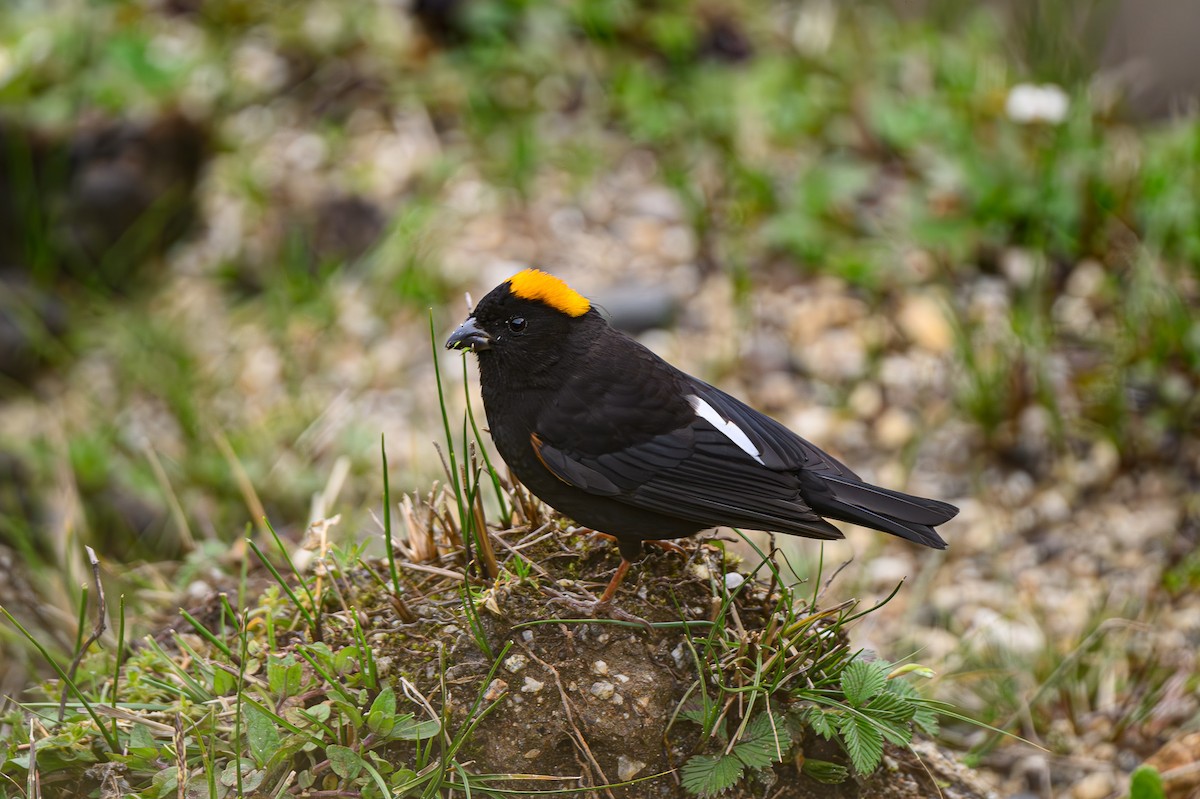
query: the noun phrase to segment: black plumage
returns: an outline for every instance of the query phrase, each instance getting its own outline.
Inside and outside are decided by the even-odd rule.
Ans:
[[[601,600],[608,601],[644,541],[684,537],[715,526],[745,527],[821,539],[843,538],[842,533],[823,517],[864,525],[937,549],[947,545],[934,529],[958,513],[953,505],[867,484],[845,465],[775,421],[716,388],[673,367],[638,342],[611,327],[591,304],[556,278],[536,270],[525,270],[491,291],[446,343],[449,348],[471,348],[478,356],[483,400],[491,435],[500,454],[518,478],[538,497],[575,521],[616,537],[624,561]]]

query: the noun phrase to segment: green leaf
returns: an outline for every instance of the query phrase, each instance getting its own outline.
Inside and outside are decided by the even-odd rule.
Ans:
[[[863,705],[885,688],[889,666],[886,662],[878,661],[869,663],[861,660],[855,660],[844,669],[841,676],[841,688],[848,702],[852,705],[857,707]]]
[[[781,760],[787,753],[791,745],[791,738],[784,717],[763,712],[749,721],[740,741],[734,746],[732,754],[749,768],[765,768]]]
[[[694,755],[681,768],[681,780],[684,788],[693,794],[702,797],[715,796],[736,784],[743,774],[744,766],[739,759],[731,755]]]
[[[913,707],[913,713],[911,722],[924,733],[931,736],[936,736],[939,729],[938,715],[935,707],[919,694],[916,688],[906,681],[891,681],[889,685],[890,692],[897,694]]]
[[[835,735],[838,716],[831,712],[815,707],[810,707],[802,717],[802,722],[811,728],[814,733],[827,740],[832,739]]]
[[[1165,799],[1165,793],[1162,781],[1158,771],[1153,766],[1141,765],[1131,774],[1129,799]]]
[[[300,691],[302,676],[302,666],[292,654],[284,656],[270,656],[267,668],[269,686],[273,694],[285,696],[293,696]]]
[[[801,770],[805,775],[818,782],[826,784],[836,784],[846,781],[849,777],[849,772],[843,765],[827,761],[805,758],[801,766]]]
[[[868,719],[856,714],[848,714],[840,719],[839,727],[846,750],[856,771],[864,775],[873,772],[881,760],[883,752],[884,736],[877,726]]]
[[[434,737],[441,732],[441,723],[437,720],[416,721],[411,714],[406,714],[396,719],[395,726],[391,733],[391,738],[411,741],[428,739]]]
[[[898,746],[906,746],[911,742],[912,736],[912,732],[911,727],[907,724],[898,724],[885,719],[874,719],[879,730],[886,740]]]
[[[326,753],[329,759],[331,767],[335,774],[344,779],[351,780],[358,776],[365,764],[361,757],[354,750],[342,745],[331,745],[326,748]]]
[[[367,716],[367,726],[375,733],[384,736],[389,736],[397,722],[396,715],[396,699],[394,689],[390,686],[386,686],[379,694],[373,702]]]
[[[252,704],[244,704],[244,711],[248,742],[253,756],[257,765],[262,766],[266,764],[280,747],[281,738],[276,728],[274,719]]]
[[[885,690],[876,696],[862,709],[873,718],[879,719],[898,724],[906,724],[912,720],[916,711],[915,703],[893,691]]]
[[[218,696],[222,696],[232,693],[237,684],[237,675],[218,668],[213,671],[212,678],[212,690],[214,695]]]

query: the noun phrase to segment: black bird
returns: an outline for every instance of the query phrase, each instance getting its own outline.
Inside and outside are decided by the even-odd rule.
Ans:
[[[502,458],[533,494],[577,522],[615,537],[623,560],[599,601],[608,603],[645,541],[679,538],[716,526],[744,527],[820,539],[841,539],[844,534],[822,517],[860,524],[936,549],[947,545],[933,528],[956,516],[956,506],[868,484],[839,461],[775,421],[716,388],[673,367],[638,342],[611,327],[590,302],[557,277],[528,268],[491,290],[446,343],[447,348],[470,349],[478,355],[483,401],[492,438]]]

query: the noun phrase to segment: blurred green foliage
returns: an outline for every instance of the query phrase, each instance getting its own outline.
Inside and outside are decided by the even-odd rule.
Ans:
[[[879,306],[919,283],[943,288],[957,336],[957,409],[999,451],[1012,446],[1014,420],[1031,404],[1048,409],[1060,446],[1073,436],[1110,436],[1128,458],[1160,457],[1170,440],[1196,428],[1200,341],[1196,291],[1200,272],[1200,125],[1186,120],[1142,130],[1122,121],[1118,104],[1099,101],[1077,56],[1055,65],[1051,43],[1071,26],[1035,15],[1006,23],[984,10],[946,7],[924,19],[900,20],[881,3],[773,3],[486,0],[397,4],[371,2],[208,0],[15,1],[0,7],[0,118],[68,137],[76,121],[179,110],[210,128],[218,149],[206,179],[239,220],[241,239],[199,269],[222,283],[235,312],[261,321],[280,350],[313,345],[341,319],[331,287],[350,279],[366,286],[369,310],[382,320],[446,302],[458,287],[439,263],[440,210],[448,177],[463,168],[475,169],[516,210],[529,204],[545,174],[567,174],[578,188],[606,174],[631,150],[651,152],[661,180],[680,196],[697,239],[702,271],[725,270],[744,291],[769,271],[837,275]],[[281,373],[296,417],[271,424],[211,409],[230,391],[234,376],[209,374],[197,357],[195,335],[137,301],[117,303],[86,293],[86,327],[68,338],[76,352],[102,351],[115,365],[119,402],[148,401],[168,416],[184,444],[164,465],[171,485],[217,498],[215,528],[231,535],[242,528],[238,481],[211,444],[214,426],[224,430],[252,478],[277,475],[266,504],[298,513],[330,464],[307,462],[279,477],[279,454],[306,425],[306,368],[290,361]],[[322,250],[266,163],[273,129],[287,126],[312,135],[331,185],[350,193],[372,181],[372,164],[349,164],[356,117],[366,110],[388,119],[417,108],[440,146],[408,179],[367,252],[350,256]],[[82,482],[99,469],[123,481],[147,469],[137,446],[91,446],[93,432],[81,429],[70,460]],[[1020,123],[1005,109],[1014,85],[1057,78],[1069,104],[1062,119]],[[1056,310],[1072,271],[1089,260],[1099,265],[1102,284],[1091,298],[1094,325],[1068,330]],[[1011,311],[1001,330],[974,315],[965,289],[980,277],[1002,280]],[[1028,280],[1013,281],[1003,274],[1004,257],[1015,250],[1033,264]],[[1064,393],[1058,355],[1083,353]],[[25,254],[54,253],[35,236]],[[915,253],[928,264],[915,272],[908,263]]]

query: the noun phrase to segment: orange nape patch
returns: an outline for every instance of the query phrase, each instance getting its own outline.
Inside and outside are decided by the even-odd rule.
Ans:
[[[590,301],[572,289],[562,279],[530,267],[509,278],[510,291],[513,295],[526,300],[538,300],[561,312],[573,317],[583,316],[590,308]]]

